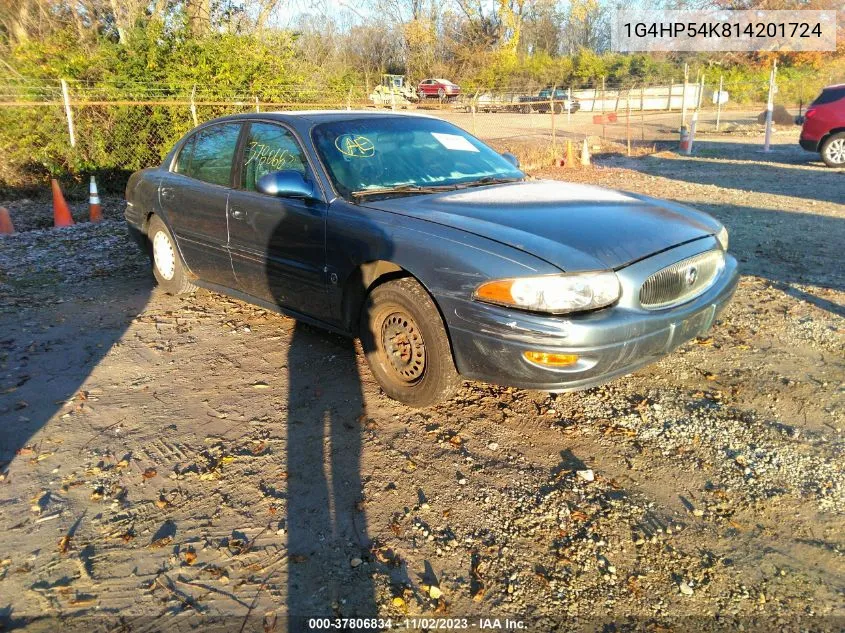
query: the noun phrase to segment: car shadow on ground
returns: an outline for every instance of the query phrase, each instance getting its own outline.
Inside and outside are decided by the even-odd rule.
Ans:
[[[782,161],[769,156],[765,159],[755,158],[753,154],[747,153],[732,155],[729,150],[720,150],[707,155],[673,158],[651,155],[642,160],[627,161],[625,166],[652,175],[699,185],[712,185],[720,188],[791,197],[800,197],[821,202],[845,204],[845,171],[823,167],[806,171],[812,155],[808,153],[806,161],[793,160],[794,153],[785,153]],[[735,180],[741,186],[731,187],[728,180]],[[805,179],[801,187],[796,187],[797,179]],[[733,161],[747,161],[740,164],[734,162],[724,162],[718,159]],[[795,169],[801,167],[806,168],[799,173]]]

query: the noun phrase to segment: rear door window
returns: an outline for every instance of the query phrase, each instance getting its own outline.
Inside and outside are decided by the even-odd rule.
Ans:
[[[822,91],[822,92],[811,105],[816,106],[835,102],[844,98],[845,98],[845,87],[840,87],[836,88],[828,89]]]
[[[307,171],[307,164],[306,159],[295,137],[289,130],[282,126],[270,123],[251,123],[244,150],[243,165],[241,171],[241,187],[249,191],[255,191],[258,180],[265,175],[274,172],[284,170],[295,170],[305,175]]]
[[[226,123],[205,128],[199,131],[189,143],[192,149],[190,162],[183,174],[208,183],[228,187],[231,183],[231,169],[241,127],[241,123]],[[184,148],[176,162],[178,167],[185,149]]]

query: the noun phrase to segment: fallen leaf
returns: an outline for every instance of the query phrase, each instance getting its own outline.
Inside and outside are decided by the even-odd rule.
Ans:
[[[187,550],[185,553],[185,563],[188,565],[193,565],[197,558],[196,553],[192,550]]]
[[[62,555],[68,552],[71,536],[65,535],[59,540],[58,545],[58,550]]]
[[[142,478],[145,480],[151,479],[157,475],[157,470],[154,468],[150,467],[145,470],[142,474]]]

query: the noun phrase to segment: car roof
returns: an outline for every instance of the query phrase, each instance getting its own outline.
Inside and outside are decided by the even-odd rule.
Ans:
[[[225,116],[212,120],[216,122],[235,120],[262,120],[273,119],[281,122],[298,123],[305,121],[313,123],[348,121],[364,118],[389,118],[396,117],[437,118],[430,115],[416,112],[395,111],[359,110],[293,110],[291,111],[272,111],[256,113],[245,113]]]
[[[834,90],[841,89],[845,88],[845,83],[840,83],[842,84],[837,84],[826,86],[823,90],[823,91],[830,90]]]

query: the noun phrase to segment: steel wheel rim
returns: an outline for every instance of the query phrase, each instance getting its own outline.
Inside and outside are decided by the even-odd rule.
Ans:
[[[383,321],[381,331],[381,341],[383,350],[390,366],[397,378],[406,383],[414,383],[421,379],[424,373],[426,364],[426,355],[424,342],[418,326],[409,315],[397,311],[388,315]]]
[[[839,164],[845,163],[845,139],[837,139],[828,144],[826,153],[830,161]]]
[[[175,274],[175,266],[176,262],[174,249],[168,236],[162,231],[158,231],[155,235],[153,241],[153,250],[155,266],[161,276],[166,280],[171,280]]]

